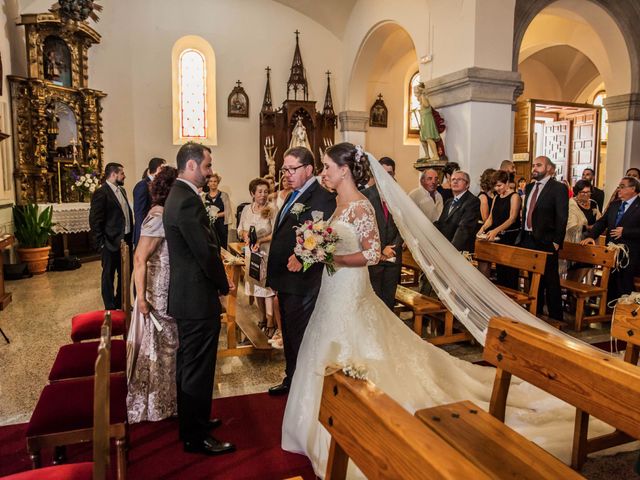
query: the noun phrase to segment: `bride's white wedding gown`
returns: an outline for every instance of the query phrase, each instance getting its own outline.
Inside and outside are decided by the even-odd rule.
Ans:
[[[459,359],[421,339],[396,316],[375,294],[370,283],[367,266],[356,268],[340,268],[331,277],[325,271],[316,305],[300,348],[296,369],[285,410],[282,433],[282,449],[308,456],[318,477],[324,477],[331,437],[318,421],[318,417],[325,367],[332,364],[350,365],[355,364],[366,366],[368,379],[412,413],[417,409],[468,399],[487,411],[496,369],[474,365]],[[514,379],[509,393],[506,423],[519,432],[563,460],[569,461],[575,409],[567,404],[524,382]],[[343,212],[335,215],[330,223],[339,236],[336,254],[362,253],[370,264],[379,260],[379,240],[373,208],[366,199],[350,203]],[[592,420],[590,435],[601,434],[613,430],[601,422]],[[350,477],[362,475],[350,464]]]

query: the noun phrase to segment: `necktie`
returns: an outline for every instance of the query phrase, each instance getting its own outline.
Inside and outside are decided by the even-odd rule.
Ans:
[[[459,198],[454,198],[449,209],[449,214],[451,214],[459,202]]]
[[[622,202],[618,210],[615,221],[615,226],[617,227],[621,221],[626,209],[627,203],[628,202]]]
[[[386,202],[383,201],[382,204],[384,216],[386,221],[388,222],[389,218],[389,211]]]
[[[288,200],[285,205],[284,205],[280,214],[279,225],[282,223],[290,208],[294,202],[294,201],[298,195],[299,191],[298,190],[294,190],[291,194]]]
[[[528,210],[527,209],[526,227],[527,230],[532,230],[532,220],[533,212],[535,208],[537,200],[539,193],[540,182],[536,182],[536,184],[531,196],[531,199]]]

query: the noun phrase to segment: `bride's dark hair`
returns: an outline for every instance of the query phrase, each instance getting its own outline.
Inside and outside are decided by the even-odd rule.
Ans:
[[[369,163],[368,158],[362,147],[354,145],[348,142],[343,142],[327,148],[325,154],[329,156],[333,162],[340,166],[347,165],[351,173],[356,184],[359,185],[366,183],[369,179],[371,175],[369,168]]]

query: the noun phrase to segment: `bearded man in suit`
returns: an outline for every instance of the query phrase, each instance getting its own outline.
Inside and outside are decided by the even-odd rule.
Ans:
[[[608,208],[601,218],[597,220],[593,226],[588,238],[582,241],[582,244],[595,245],[595,239],[606,230],[607,232],[606,243],[612,242],[618,244],[626,245],[629,252],[629,262],[626,267],[612,272],[608,286],[608,300],[613,300],[630,293],[634,290],[634,276],[640,276],[640,200],[638,196],[640,192],[640,181],[632,176],[626,176],[621,179],[617,188],[617,200],[611,202]]]
[[[222,422],[217,419],[209,420],[213,390],[218,340],[221,326],[220,318],[222,309],[219,296],[227,294],[234,286],[228,281],[221,258],[218,239],[212,228],[198,189],[204,187],[212,173],[211,149],[190,141],[182,146],[177,155],[178,178],[174,184],[165,202],[163,220],[170,261],[170,274],[167,313],[176,319],[179,338],[176,366],[177,398],[180,435],[186,452],[216,455],[230,452],[236,449],[233,444],[218,440],[209,434],[209,430]]]
[[[565,236],[568,217],[568,194],[567,187],[553,178],[555,171],[555,165],[548,157],[540,156],[532,162],[532,177],[534,181],[526,186],[522,217],[523,219],[519,245],[521,247],[549,253],[538,292],[538,314],[542,314],[545,302],[550,317],[557,320],[563,320],[558,258],[558,251],[562,246]]]
[[[122,308],[122,287],[120,249],[120,243],[124,241],[131,246],[133,227],[133,215],[123,186],[126,176],[122,164],[112,162],[105,166],[105,181],[95,192],[92,197],[89,217],[90,229],[98,249],[101,254],[102,268],[101,291],[105,309],[112,310]],[[114,280],[117,273],[117,285],[114,292]]]
[[[293,252],[296,242],[295,228],[311,218],[313,210],[323,212],[325,221],[329,219],[336,207],[335,195],[320,185],[314,175],[314,156],[306,147],[293,147],[285,152],[281,171],[287,178],[293,190],[286,199],[275,220],[267,267],[267,286],[277,291],[282,322],[282,332],[286,366],[284,379],[282,383],[269,389],[269,395],[280,395],[288,393],[295,370],[299,349],[319,292],[324,264],[318,263],[303,272],[302,265]]]

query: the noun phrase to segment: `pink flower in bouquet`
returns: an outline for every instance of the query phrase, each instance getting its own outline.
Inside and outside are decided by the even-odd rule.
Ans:
[[[333,254],[335,251],[335,245],[339,238],[323,219],[323,213],[315,210],[312,214],[313,220],[306,221],[305,223],[295,229],[296,233],[296,244],[294,250],[294,254],[299,257],[303,264],[303,271],[305,271],[313,265],[317,263],[325,263],[329,274],[335,273],[335,267],[333,263]]]

